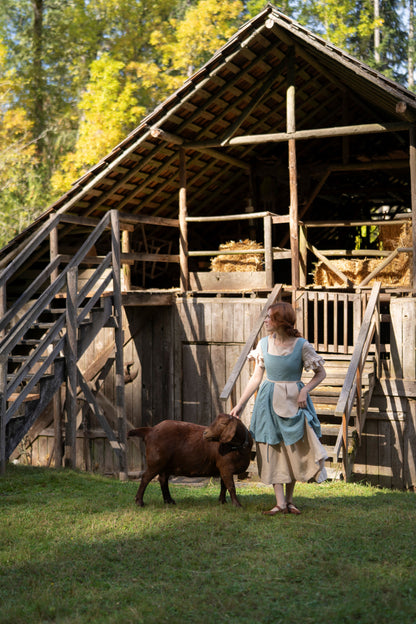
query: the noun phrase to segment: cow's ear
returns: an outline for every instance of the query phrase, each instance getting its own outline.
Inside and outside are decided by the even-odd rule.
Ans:
[[[219,438],[220,442],[225,443],[231,442],[231,441],[234,437],[236,432],[238,421],[236,418],[230,417],[229,421],[224,428]]]

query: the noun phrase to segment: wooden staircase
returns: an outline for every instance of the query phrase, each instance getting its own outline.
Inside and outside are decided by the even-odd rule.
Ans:
[[[6,458],[10,457],[17,446],[50,402],[57,391],[66,382],[67,372],[65,357],[65,322],[66,312],[65,308],[57,307],[57,302],[61,307],[63,298],[52,301],[50,306],[42,311],[36,322],[30,326],[10,354],[7,361],[7,379],[9,395],[7,403],[6,444]],[[78,325],[77,352],[77,359],[80,359],[101,329],[105,327],[114,327],[113,304],[111,296],[100,299],[97,306],[92,308]],[[47,354],[36,357],[36,347],[46,340],[50,352],[56,352],[56,356],[50,359]],[[57,328],[61,328],[56,336],[49,341],[48,333]],[[78,316],[82,315],[82,310],[78,310]]]
[[[346,378],[352,355],[331,354],[320,353],[325,360],[326,380],[312,391],[311,395],[321,426],[322,436],[321,441],[327,451],[328,457],[326,464],[328,476],[334,479],[343,474],[342,455],[342,448],[340,432],[342,428],[342,416],[335,413],[343,385]],[[376,380],[376,361],[374,356],[369,356],[365,362],[362,375],[362,410],[367,413],[370,405],[372,395]],[[350,463],[354,462],[355,454],[359,444],[360,430],[355,418],[347,428],[348,436],[347,451]],[[306,373],[302,376],[305,383],[312,377],[312,373]],[[356,408],[356,401],[352,407]]]
[[[62,214],[56,215],[33,235],[31,240],[0,274],[0,348],[0,469],[4,473],[6,461],[64,384],[66,389],[65,466],[76,467],[77,389],[81,388],[85,398],[103,427],[119,460],[121,479],[126,472],[126,430],[124,402],[123,345],[121,314],[120,261],[120,237],[118,212],[111,210],[99,221],[83,220],[81,224],[91,226],[92,232],[82,241],[75,255],[64,256],[52,251],[57,248],[58,229],[66,221],[74,225],[74,217]],[[79,369],[78,361],[103,327],[114,327],[116,375],[118,381],[116,413],[118,422],[117,432],[109,425],[88,383]],[[35,265],[39,257],[47,257],[36,277],[15,294],[20,272],[30,265],[32,256]],[[91,258],[89,251],[103,237],[107,244],[110,238],[110,249],[106,256]],[[89,273],[85,283],[78,285],[79,267],[92,262],[98,265]],[[55,415],[61,421],[61,413]]]

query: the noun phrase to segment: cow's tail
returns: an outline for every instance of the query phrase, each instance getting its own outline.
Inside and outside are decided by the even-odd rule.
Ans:
[[[144,440],[146,440],[147,435],[151,432],[152,428],[153,427],[140,427],[142,428],[133,429],[128,432],[128,437],[139,437],[143,439]]]

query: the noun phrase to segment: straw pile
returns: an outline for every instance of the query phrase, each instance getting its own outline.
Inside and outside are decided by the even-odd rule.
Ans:
[[[263,253],[256,253],[248,253],[232,255],[219,255],[211,259],[210,270],[214,272],[251,272],[263,270]],[[250,250],[261,249],[262,245],[248,239],[237,241],[230,241],[219,246],[219,250]]]
[[[407,253],[401,253],[367,284],[371,286],[377,281],[381,281],[382,285],[389,286],[408,286],[410,282],[410,261],[411,255]],[[331,259],[331,263],[356,285],[360,284],[373,270],[383,262],[385,258],[359,258],[355,259]],[[379,241],[383,243],[383,249],[391,251],[401,247],[412,247],[412,235],[411,222],[404,224],[384,225],[380,227]],[[325,287],[342,285],[342,280],[321,261],[319,260],[314,271],[314,284]]]

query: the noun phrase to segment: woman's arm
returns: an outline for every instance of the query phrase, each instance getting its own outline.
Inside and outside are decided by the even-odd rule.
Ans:
[[[231,416],[239,417],[248,401],[253,394],[258,388],[262,380],[264,372],[264,368],[257,363],[255,369],[250,379],[238,402],[232,409],[230,412]]]
[[[316,368],[314,375],[310,381],[300,390],[298,398],[298,403],[299,407],[306,407],[307,395],[324,380],[326,376],[326,372],[324,367],[321,365]]]

